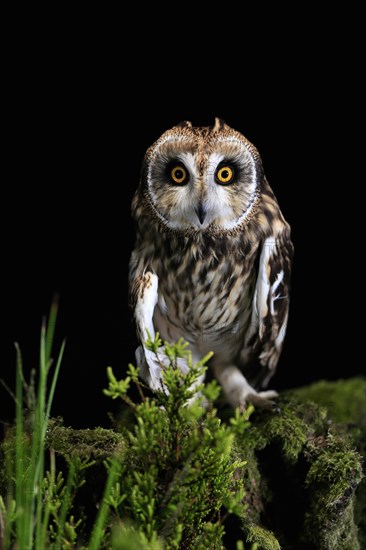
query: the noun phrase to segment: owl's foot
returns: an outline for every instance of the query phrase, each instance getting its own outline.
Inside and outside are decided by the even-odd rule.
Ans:
[[[269,390],[267,391],[263,391],[259,392],[251,393],[247,395],[245,401],[255,406],[255,407],[267,410],[277,411],[279,412],[280,410],[277,404],[273,399],[278,398],[278,393],[274,390]]]
[[[278,396],[277,391],[271,390],[257,392],[248,382],[241,371],[236,366],[232,365],[225,366],[221,365],[216,365],[214,368],[216,376],[223,388],[226,397],[229,404],[235,407],[238,407],[244,411],[248,404],[252,404],[256,407],[264,409],[275,410],[277,406],[275,402],[271,400]]]

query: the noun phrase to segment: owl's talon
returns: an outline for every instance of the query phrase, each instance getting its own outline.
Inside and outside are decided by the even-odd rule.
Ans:
[[[262,398],[271,400],[276,398],[280,396],[279,395],[277,391],[273,390],[267,390],[258,392],[256,394]]]
[[[260,409],[266,410],[270,410],[276,412],[280,412],[280,409],[275,401],[271,400],[270,397],[274,398],[278,396],[277,392],[273,391],[263,391],[265,392],[253,393],[246,395],[246,401],[251,404]]]

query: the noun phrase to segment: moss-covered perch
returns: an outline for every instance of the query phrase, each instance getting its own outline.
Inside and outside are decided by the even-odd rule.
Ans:
[[[236,473],[244,478],[246,512],[239,521],[226,523],[225,548],[235,548],[238,538],[244,540],[245,549],[255,542],[258,549],[287,549],[354,550],[366,548],[365,525],[366,507],[366,489],[362,471],[362,457],[365,453],[366,431],[366,379],[359,378],[332,382],[321,382],[282,394],[279,401],[280,413],[257,411],[252,415],[250,427],[236,435],[231,449],[232,461],[248,461],[245,467],[237,468]],[[129,468],[135,467],[134,458],[128,450],[130,444],[126,435],[99,428],[92,430],[75,430],[60,426],[60,422],[51,422],[47,439],[48,445],[66,458],[76,453],[82,458],[102,459],[117,452],[121,461],[128,461]],[[172,478],[178,475],[178,471],[170,471],[166,473],[170,479],[159,479],[162,503]],[[167,514],[157,503],[154,514]],[[231,413],[226,408],[221,414],[225,417]],[[221,476],[225,475],[225,467],[219,471]]]
[[[349,549],[364,548],[364,500],[365,487],[363,482],[355,499],[355,491],[362,478],[362,455],[366,432],[366,419],[365,398],[366,382],[363,378],[333,382],[319,382],[309,387],[291,391],[280,398],[281,413],[277,415],[259,412],[254,416],[251,428],[238,442],[240,449],[247,450],[250,462],[254,463],[254,476],[245,484],[252,504],[247,512],[255,527],[265,518],[266,523],[275,533],[286,548]],[[322,404],[328,404],[328,411]]]
[[[56,310],[51,308],[49,324],[42,326],[39,377],[36,392],[35,377],[27,384],[23,376],[21,353],[17,347],[15,426],[8,428],[0,447],[0,550],[11,548],[79,548],[83,550],[222,550],[280,550],[360,550],[366,547],[366,488],[362,468],[366,450],[366,378],[317,383],[281,394],[276,411],[253,410],[252,406],[244,413],[225,406],[217,408],[220,389],[214,380],[204,385],[198,384],[210,354],[194,365],[184,340],[162,347],[170,365],[161,369],[167,391],[153,395],[142,386],[136,368],[129,364],[126,378],[118,380],[109,366],[107,370],[109,385],[103,392],[113,399],[122,399],[121,416],[114,429],[76,430],[63,426],[60,419],[48,419],[64,347],[63,343],[58,358],[52,363],[51,352]],[[158,335],[145,343],[157,355],[162,343]],[[185,375],[177,367],[178,358],[186,358],[188,368]],[[129,389],[133,382],[139,399],[131,399]],[[197,392],[203,397],[190,400]],[[47,377],[53,364],[52,379]]]

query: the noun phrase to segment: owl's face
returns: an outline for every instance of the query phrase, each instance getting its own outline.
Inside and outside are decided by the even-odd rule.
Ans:
[[[165,132],[148,150],[144,162],[142,173],[142,186],[144,194],[155,216],[169,229],[186,232],[231,230],[241,225],[249,215],[257,201],[263,176],[261,161],[257,150],[243,135],[232,129],[217,118],[214,127],[192,127],[191,123],[186,122]]]

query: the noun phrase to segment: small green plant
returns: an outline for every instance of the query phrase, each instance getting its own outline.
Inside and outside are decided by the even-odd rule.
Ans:
[[[20,350],[17,345],[16,378],[16,420],[14,432],[3,445],[9,483],[6,497],[0,497],[0,547],[6,549],[16,544],[19,550],[65,549],[80,546],[80,536],[88,538],[87,550],[127,547],[131,540],[145,550],[189,548],[222,548],[225,518],[230,514],[245,517],[243,477],[240,473],[246,463],[235,459],[233,452],[234,435],[248,428],[249,409],[244,415],[238,412],[229,424],[221,423],[213,404],[219,393],[216,381],[206,385],[198,384],[211,353],[194,366],[185,342],[181,339],[174,345],[165,344],[164,352],[169,361],[168,367],[162,367],[165,390],[151,398],[144,395],[144,387],[138,377],[138,370],[130,364],[126,379],[118,380],[108,367],[109,386],[104,393],[112,398],[121,398],[133,411],[136,421],[132,430],[124,429],[124,445],[116,444],[117,451],[104,461],[108,472],[104,493],[89,535],[83,532],[83,514],[73,513],[73,501],[76,492],[85,481],[85,471],[95,462],[81,457],[76,453],[66,455],[66,475],[57,469],[56,456],[51,444],[47,468],[47,444],[54,440],[46,438],[49,427],[60,430],[49,418],[65,344],[61,346],[48,389],[48,378],[52,371],[51,352],[58,305],[53,303],[48,323],[42,323],[37,391],[25,381]],[[142,401],[136,403],[127,395],[131,382],[137,386]],[[161,343],[158,335],[154,340],[148,339],[147,346],[156,353]],[[177,367],[177,358],[185,358],[189,367],[184,375]],[[197,391],[202,396],[187,406]],[[31,407],[26,414],[24,398]]]
[[[116,480],[104,502],[108,504],[117,527],[113,533],[113,541],[121,533],[126,536],[126,525],[133,525],[128,531],[129,535],[139,540],[141,548],[162,548],[167,549],[190,548],[223,548],[224,520],[231,513],[243,519],[245,512],[243,478],[241,472],[245,467],[245,463],[234,459],[233,447],[234,435],[247,429],[251,408],[243,414],[238,411],[229,424],[222,423],[213,404],[219,393],[219,388],[214,380],[206,385],[198,384],[211,353],[194,366],[185,342],[181,340],[173,345],[165,343],[164,352],[169,361],[169,366],[163,369],[163,380],[166,390],[158,393],[153,398],[145,397],[137,369],[129,364],[128,377],[119,381],[108,367],[109,386],[104,393],[112,398],[120,398],[132,408],[136,418],[135,428],[127,434],[130,445],[119,475],[123,482]],[[135,404],[127,394],[131,383],[137,384],[142,400]],[[158,333],[153,341],[150,337],[146,346],[156,353],[161,344]],[[185,358],[189,367],[185,375],[177,367],[177,358]],[[203,396],[190,402],[197,391]]]

